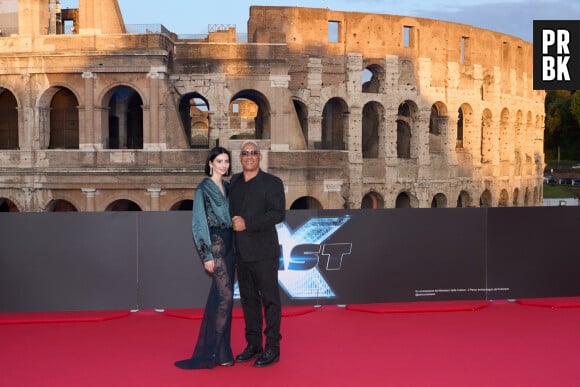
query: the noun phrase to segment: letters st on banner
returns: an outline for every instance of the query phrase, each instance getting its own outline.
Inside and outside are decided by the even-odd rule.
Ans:
[[[580,90],[580,20],[533,20],[533,51],[534,55],[533,86],[534,90]]]

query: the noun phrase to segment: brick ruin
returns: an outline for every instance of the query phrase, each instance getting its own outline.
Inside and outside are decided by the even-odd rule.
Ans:
[[[58,0],[18,0],[17,26],[1,26],[9,18],[0,17],[0,165],[0,211],[94,211],[127,210],[160,211],[190,209],[195,187],[202,178],[206,151],[217,143],[232,150],[234,171],[241,170],[237,154],[244,138],[259,140],[264,153],[263,168],[283,178],[289,209],[476,207],[542,205],[544,92],[532,90],[532,44],[519,38],[467,25],[421,18],[295,7],[252,6],[249,13],[247,41],[238,41],[235,26],[216,26],[203,37],[179,36],[158,25],[135,32],[125,25],[117,0],[79,0],[78,9],[62,10]]]

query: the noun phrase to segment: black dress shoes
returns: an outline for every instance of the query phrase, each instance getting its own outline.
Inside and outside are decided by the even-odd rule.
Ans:
[[[278,362],[280,358],[280,354],[279,349],[268,348],[258,356],[254,364],[254,367],[266,367]]]
[[[262,348],[249,345],[248,345],[243,352],[238,355],[237,354],[236,361],[241,362],[246,362],[251,360],[255,357],[260,353],[262,352]]]
[[[174,365],[179,368],[184,369],[194,369],[193,364],[191,359],[184,359],[186,360],[181,360],[174,362]]]

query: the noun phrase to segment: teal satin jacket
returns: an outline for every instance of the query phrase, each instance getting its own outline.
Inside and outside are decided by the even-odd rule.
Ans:
[[[228,200],[229,182],[223,181],[224,188],[226,195],[223,195],[216,184],[209,178],[205,178],[197,187],[194,197],[192,215],[192,232],[194,241],[199,254],[203,262],[212,260],[210,228],[232,228],[232,223],[229,208]]]

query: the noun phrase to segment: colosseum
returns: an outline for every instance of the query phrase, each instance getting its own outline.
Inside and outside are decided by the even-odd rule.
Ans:
[[[162,211],[190,209],[196,184],[203,178],[203,168],[208,149],[218,144],[233,150],[234,171],[241,170],[237,154],[244,139],[257,139],[264,152],[263,168],[284,180],[288,209],[323,209],[539,206],[542,199],[544,92],[532,89],[532,44],[515,37],[463,24],[413,17],[296,7],[250,6],[246,39],[239,39],[235,25],[210,25],[206,36],[179,36],[160,25],[125,25],[117,0],[79,0],[77,9],[62,9],[58,0],[11,0],[18,5],[0,17],[0,210],[28,212],[59,211]]]

